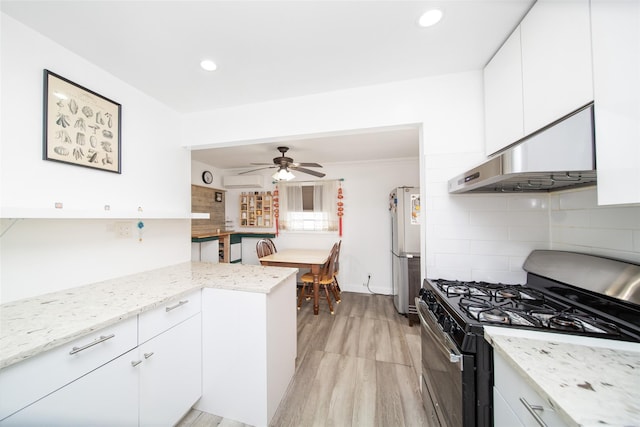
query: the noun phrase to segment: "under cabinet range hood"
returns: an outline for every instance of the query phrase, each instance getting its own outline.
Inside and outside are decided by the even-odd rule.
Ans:
[[[596,181],[593,104],[589,104],[529,136],[516,144],[490,158],[480,165],[448,181],[448,188],[450,193],[480,192],[487,193],[547,192],[565,189],[569,187],[595,185]]]

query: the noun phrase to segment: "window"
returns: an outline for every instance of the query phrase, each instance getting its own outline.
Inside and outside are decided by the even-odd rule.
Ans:
[[[279,183],[279,190],[280,208],[279,225],[280,230],[297,231],[338,231],[337,198],[338,181],[320,181],[313,183]]]

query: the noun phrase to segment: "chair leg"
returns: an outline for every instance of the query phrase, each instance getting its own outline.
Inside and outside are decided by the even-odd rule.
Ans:
[[[332,305],[330,296],[329,291],[327,287],[328,285],[324,285],[324,289],[330,312],[333,316],[334,312],[334,310]]]
[[[301,308],[302,301],[305,294],[306,283],[304,281],[300,289],[298,299],[298,304],[297,309],[300,310]]]
[[[331,289],[332,292],[337,304],[339,304],[341,301],[340,293],[335,285],[335,282],[330,285]]]
[[[338,292],[342,292],[341,291],[337,278],[337,276],[334,276],[334,282]]]

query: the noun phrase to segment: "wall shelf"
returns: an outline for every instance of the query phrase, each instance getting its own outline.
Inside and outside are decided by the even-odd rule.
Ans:
[[[256,192],[242,193],[240,196],[240,227],[259,227],[268,228],[272,227],[274,223],[273,210],[273,194],[269,191],[267,192]]]
[[[140,211],[137,209],[111,209],[107,210],[101,209],[72,209],[40,208],[8,207],[2,207],[0,210],[0,218],[5,219],[185,219],[198,218],[202,215],[207,215],[209,214],[194,213],[182,211],[170,211],[146,210]]]

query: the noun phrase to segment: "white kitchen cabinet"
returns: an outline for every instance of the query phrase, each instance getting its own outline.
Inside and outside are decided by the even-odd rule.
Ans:
[[[494,427],[509,427],[521,425],[525,426],[538,427],[545,424],[549,426],[561,427],[568,426],[547,400],[542,397],[527,381],[499,352],[494,350]],[[514,422],[514,416],[517,418],[518,422]],[[535,419],[539,416],[539,421]]]
[[[498,389],[494,386],[493,393],[493,417],[494,415],[493,423],[494,427],[522,427],[523,424],[506,401]]]
[[[596,143],[598,178],[597,192],[599,205],[640,203],[640,3],[636,0],[591,0],[592,37],[593,53],[593,68],[596,128]]]
[[[201,312],[201,290],[197,290],[177,299],[172,300],[165,303],[152,310],[147,311],[139,315],[138,324],[138,343],[141,344],[154,337],[200,312]]]
[[[176,424],[200,397],[202,392],[201,369],[202,358],[201,345],[201,313],[194,316],[152,339],[139,347],[138,359],[142,362],[137,366],[140,384],[139,420],[140,426],[171,426]]]
[[[524,134],[523,96],[522,67],[520,26],[511,35],[487,65],[484,70],[485,106],[485,124],[486,156],[492,154],[522,138]]]
[[[10,417],[0,421],[1,426],[23,426],[27,425],[54,426],[138,426],[138,380],[136,369],[131,362],[137,359],[137,349],[134,349],[64,387],[52,393]],[[36,376],[30,376],[27,381],[37,380]]]
[[[191,253],[191,260],[197,262],[199,261],[204,262],[219,263],[219,239],[212,239],[212,240],[197,242],[192,242]]]
[[[201,396],[202,386],[201,290],[181,297],[152,310],[130,318],[92,334],[4,369],[0,371],[0,420],[0,425],[99,425],[147,426],[174,425]]]
[[[295,274],[272,289],[269,293],[247,292],[222,289],[203,289],[203,332],[203,394],[194,408],[255,426],[267,426],[286,391],[295,370],[296,346],[296,297]]]
[[[85,336],[0,370],[0,420],[96,369],[137,346],[137,320],[135,316],[126,320],[91,333]]]
[[[589,0],[538,0],[521,22],[521,30],[524,118],[524,132],[526,136],[585,105],[593,100],[593,89],[590,16]]]
[[[230,262],[234,263],[243,261],[242,260],[242,247],[241,243],[232,243],[230,246]]]
[[[260,238],[247,237],[243,237],[241,242],[242,260],[242,264],[260,265],[257,255],[256,248],[257,243]]]

